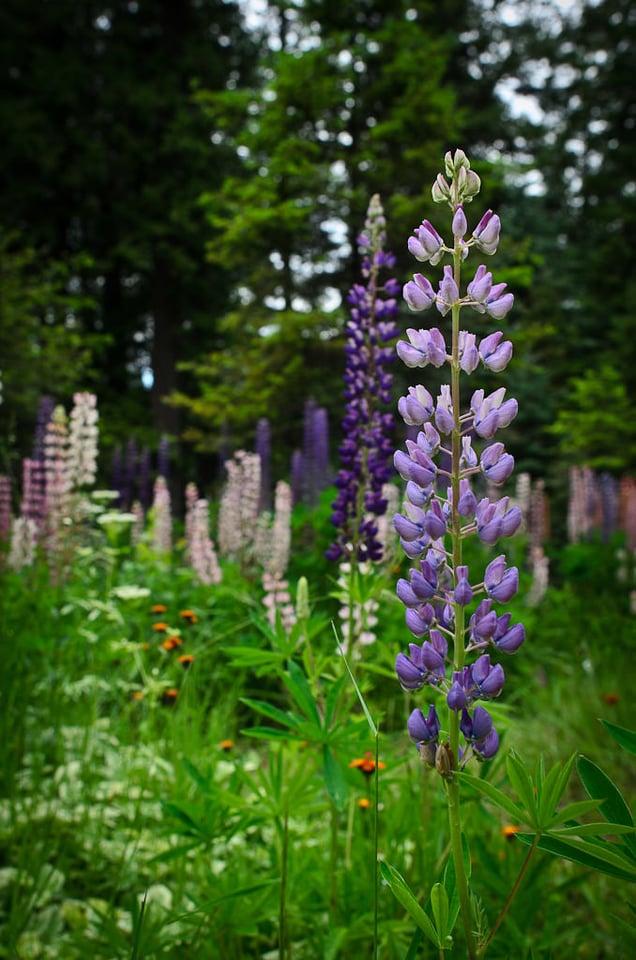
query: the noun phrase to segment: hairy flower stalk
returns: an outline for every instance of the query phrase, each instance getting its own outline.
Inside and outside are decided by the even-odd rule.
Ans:
[[[351,311],[347,327],[345,390],[346,409],[342,424],[344,439],[339,448],[341,465],[336,481],[338,496],[333,505],[332,522],[339,533],[327,553],[328,558],[377,562],[382,556],[382,545],[378,537],[377,519],[385,513],[387,504],[382,488],[391,475],[391,445],[388,436],[394,418],[385,409],[391,398],[392,377],[387,367],[394,361],[394,350],[388,345],[398,334],[395,318],[398,308],[396,297],[400,287],[395,279],[389,279],[382,285],[379,280],[380,269],[394,266],[395,256],[383,250],[385,220],[379,197],[375,194],[370,201],[364,233],[358,238],[359,251],[363,254],[362,273],[367,285],[355,284],[347,296]]]
[[[445,175],[440,172],[433,186],[433,200],[450,205],[452,242],[448,243],[427,220],[416,229],[407,246],[416,259],[436,265],[448,257],[437,291],[427,278],[417,272],[404,288],[403,295],[410,309],[419,312],[435,307],[442,317],[450,316],[450,335],[437,328],[407,330],[408,340],[398,342],[397,353],[408,367],[449,366],[450,382],[442,386],[436,402],[423,384],[412,387],[397,406],[406,424],[420,428],[416,440],[406,441],[406,451],[397,451],[393,462],[407,485],[405,514],[396,514],[394,521],[404,552],[418,564],[397,585],[398,595],[406,607],[406,624],[418,642],[409,644],[409,654],[397,654],[396,671],[403,688],[412,692],[425,688],[446,707],[440,719],[435,703],[412,712],[407,728],[424,761],[434,765],[443,778],[448,802],[452,850],[469,956],[479,957],[462,852],[459,783],[453,772],[463,769],[470,759],[487,760],[495,756],[500,738],[483,703],[500,695],[504,682],[504,669],[496,660],[499,652],[514,653],[525,639],[524,628],[498,609],[518,590],[518,571],[501,554],[490,562],[480,577],[463,562],[463,543],[471,535],[490,545],[515,532],[521,522],[521,511],[505,497],[493,501],[476,493],[472,483],[481,477],[487,484],[502,485],[511,475],[515,461],[495,435],[515,418],[518,404],[500,388],[487,396],[478,388],[463,402],[460,381],[481,366],[496,373],[506,368],[513,347],[498,330],[478,341],[476,335],[460,328],[461,310],[466,307],[500,322],[514,303],[504,283],[496,283],[484,264],[480,263],[463,291],[462,267],[470,253],[493,255],[497,249],[500,219],[489,209],[470,234],[464,207],[479,193],[480,181],[462,150],[445,156]],[[451,467],[443,470],[436,462],[437,458]]]

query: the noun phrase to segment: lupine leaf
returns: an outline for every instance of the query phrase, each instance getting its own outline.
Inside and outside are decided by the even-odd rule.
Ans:
[[[242,702],[249,706],[252,709],[264,716],[279,723],[283,726],[296,730],[303,722],[303,718],[293,713],[282,710],[266,702],[262,701],[254,700],[250,698],[241,698]]]
[[[602,800],[600,807],[600,812],[610,823],[634,826],[633,815],[618,788],[602,769],[582,755],[577,761],[577,769],[586,791],[591,797]],[[636,836],[630,835],[625,838],[625,842],[631,851],[633,856],[636,856]]]
[[[341,769],[328,745],[324,743],[323,748],[323,765],[326,789],[337,810],[343,810],[346,801],[347,789],[345,780]]]
[[[444,887],[441,883],[435,883],[432,888],[430,893],[431,905],[438,933],[440,943],[444,943],[450,932],[448,924],[449,922],[449,901],[447,893]]]
[[[541,837],[537,845],[541,849],[561,857],[598,871],[607,875],[634,882],[636,881],[636,867],[632,866],[627,858],[615,853],[616,845],[592,843],[585,840],[561,839],[553,835],[546,835]],[[517,833],[517,838],[522,842],[529,845],[535,841],[535,835]]]
[[[443,880],[449,903],[449,916],[448,929],[449,933],[453,931],[459,914],[460,904],[456,881],[456,877],[453,858],[449,857],[444,870]]]
[[[287,665],[287,675],[283,674],[283,681],[299,706],[307,718],[311,720],[319,729],[323,729],[320,717],[310,686],[304,673],[298,665],[293,661],[289,661]]]
[[[636,731],[630,730],[606,720],[601,720],[602,725],[610,735],[618,744],[626,749],[630,754],[636,754]]]
[[[558,825],[575,819],[588,813],[598,810],[599,804],[599,800],[587,800],[585,801],[578,801],[567,805],[556,813],[550,820],[541,824],[543,830],[547,830],[551,829]]]
[[[295,740],[302,741],[307,740],[305,736],[296,731],[288,730],[282,730],[273,727],[259,726],[249,728],[239,731],[244,735],[251,736],[259,739],[282,740]]]
[[[338,702],[339,694],[345,680],[344,675],[332,684],[327,695],[325,703],[325,709],[324,726],[327,731],[330,728]]]
[[[440,947],[437,932],[430,919],[418,902],[412,891],[402,876],[392,865],[385,861],[380,861],[380,870],[383,880],[390,888],[395,897],[406,910],[422,932],[438,947]]]
[[[554,813],[569,781],[576,757],[574,753],[565,764],[556,763],[548,773],[543,784],[539,801],[539,820],[542,825],[550,820]]]
[[[580,837],[601,835],[605,836],[610,835],[616,835],[616,836],[633,832],[634,827],[620,824],[613,824],[609,827],[607,821],[602,821],[562,827],[557,830],[552,831],[552,835],[565,836],[582,836]]]
[[[622,824],[633,825],[634,821],[630,810],[617,787],[601,768],[582,755],[577,762],[577,769],[587,793],[591,797],[602,801],[600,811],[609,822]]]
[[[467,774],[458,772],[454,775],[461,781],[461,783],[482,794],[492,801],[496,806],[510,814],[516,823],[529,823],[530,821],[522,809],[510,798],[504,793],[486,780]]]
[[[533,826],[538,826],[538,816],[537,803],[532,780],[522,760],[511,750],[506,760],[506,768],[508,777],[512,785],[529,815]]]

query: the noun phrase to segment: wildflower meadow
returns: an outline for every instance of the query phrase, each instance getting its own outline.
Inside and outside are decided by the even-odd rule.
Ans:
[[[410,236],[396,236],[378,194],[371,194],[357,240],[358,274],[347,295],[341,423],[311,396],[299,397],[304,427],[288,469],[280,469],[267,408],[253,418],[252,443],[228,449],[219,485],[173,471],[166,437],[151,460],[132,443],[105,462],[101,455],[102,420],[97,396],[78,383],[65,406],[43,400],[32,412],[33,448],[18,477],[0,477],[0,634],[2,638],[0,770],[0,958],[15,960],[421,960],[440,957],[503,960],[626,960],[633,955],[636,840],[632,811],[636,744],[632,703],[636,625],[636,483],[633,477],[599,472],[582,460],[565,472],[563,500],[548,497],[543,478],[517,469],[506,439],[526,401],[515,390],[514,283],[500,280],[497,255],[506,217],[481,204],[481,178],[463,149],[452,148],[425,174],[436,222],[412,208]],[[410,257],[411,273],[399,273],[394,248]]]

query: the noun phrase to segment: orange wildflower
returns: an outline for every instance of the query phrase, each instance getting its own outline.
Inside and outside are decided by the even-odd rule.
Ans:
[[[349,763],[349,767],[361,769],[359,770],[368,777],[376,771],[376,763],[374,755],[370,751],[366,751],[363,758],[358,758]],[[379,760],[377,767],[379,769],[385,769],[386,764]]]
[[[168,629],[168,624],[162,622],[154,623],[152,629],[157,632],[166,632]]]
[[[614,692],[609,692],[602,695],[604,696],[601,698],[609,705],[614,705],[618,702],[620,698],[618,693]]]
[[[179,692],[176,688],[169,688],[164,691],[162,697],[162,702],[166,705],[171,705],[175,703],[177,699]]]
[[[167,610],[167,606],[163,604],[154,604],[151,608],[151,612],[154,614],[164,614]]]
[[[190,654],[182,654],[176,659],[181,665],[184,669],[188,669],[194,661],[195,659],[194,655]]]
[[[135,690],[132,694],[132,699],[138,701],[142,700],[144,697],[144,692],[139,690]]]
[[[165,639],[161,644],[162,648],[168,651],[171,651],[181,646],[183,642],[180,637],[174,635]]]
[[[520,827],[516,825],[506,825],[502,828],[501,832],[504,837],[509,840],[520,830]]]
[[[192,624],[198,622],[198,618],[194,611],[188,609],[180,611],[180,617],[185,621]]]
[[[223,751],[228,752],[234,747],[234,741],[230,739],[225,739],[220,742],[219,746]]]
[[[365,810],[370,808],[371,804],[370,800],[366,797],[358,798],[357,804],[360,809]]]

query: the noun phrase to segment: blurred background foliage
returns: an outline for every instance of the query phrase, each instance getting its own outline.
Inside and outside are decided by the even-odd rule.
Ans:
[[[636,12],[630,0],[531,0],[515,3],[486,0],[411,3],[407,0],[298,0],[282,3],[167,0],[153,2],[5,0],[0,10],[0,121],[4,135],[0,163],[0,336],[2,472],[12,473],[31,442],[24,415],[44,392],[63,404],[78,387],[96,391],[103,423],[104,473],[108,471],[108,450],[133,435],[156,446],[161,435],[172,437],[176,474],[214,485],[222,451],[253,446],[256,420],[267,415],[282,463],[301,436],[304,401],[311,396],[328,409],[335,437],[342,413],[343,334],[347,291],[359,271],[356,241],[371,193],[381,193],[400,280],[413,271],[404,240],[423,217],[436,217],[429,190],[444,151],[462,145],[483,178],[473,221],[488,205],[499,210],[504,226],[497,280],[506,280],[517,297],[509,322],[516,350],[512,373],[521,413],[509,440],[520,467],[557,485],[571,462],[620,473],[636,467],[633,418],[628,415],[636,399],[633,275],[635,220],[633,58]],[[407,383],[397,372],[396,398]],[[414,322],[403,309],[403,329]]]

